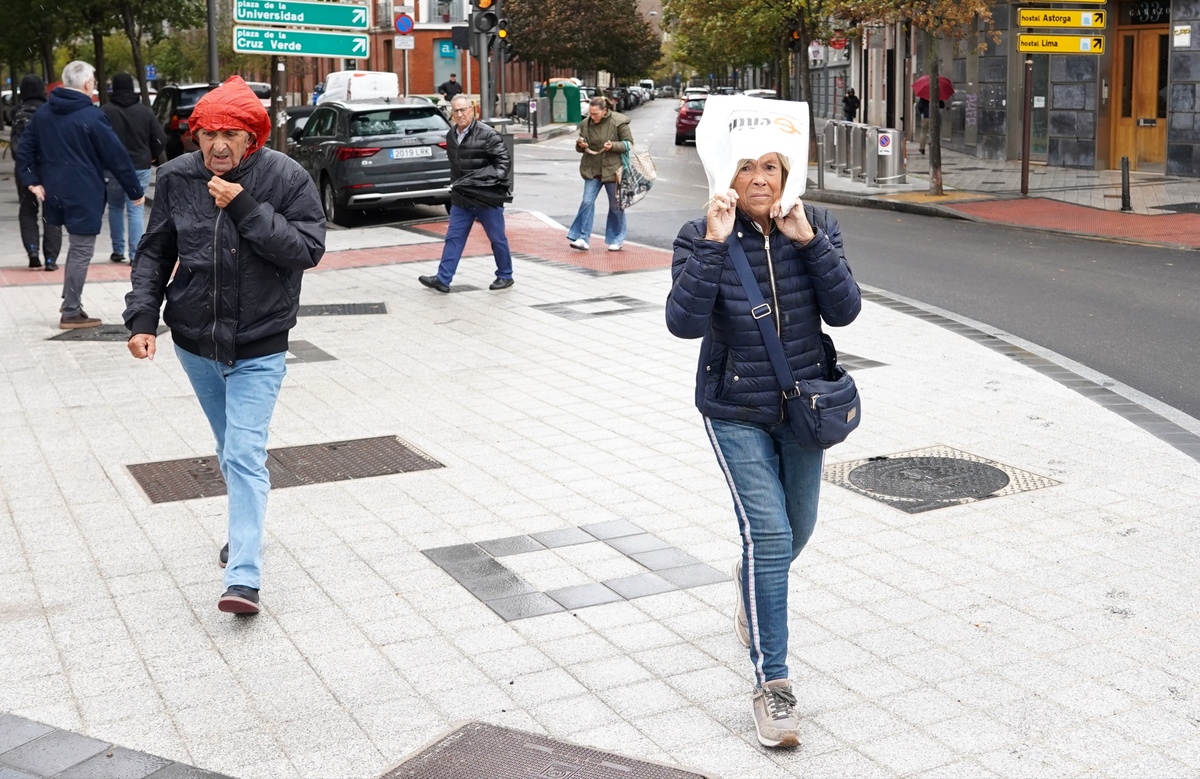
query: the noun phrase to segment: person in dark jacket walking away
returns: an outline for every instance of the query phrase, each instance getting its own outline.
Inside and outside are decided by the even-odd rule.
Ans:
[[[850,122],[854,121],[860,106],[860,99],[855,93],[854,89],[850,87],[843,99],[843,108],[845,120]]]
[[[783,157],[772,153],[740,162],[730,190],[711,199],[705,218],[684,224],[675,241],[672,271],[673,283],[665,306],[668,329],[681,338],[702,338],[697,375],[696,402],[733,499],[742,552],[732,571],[737,593],[734,618],[736,637],[748,648],[755,679],[752,707],[759,742],[768,747],[797,747],[801,729],[787,667],[788,571],[812,534],[816,521],[823,451],[802,448],[785,417],[783,396],[755,317],[771,315],[796,381],[821,377],[828,368],[821,337],[822,322],[837,327],[850,324],[861,310],[859,289],[844,258],[841,233],[835,218],[823,208],[779,201],[788,172]],[[728,252],[731,241],[738,241],[748,258],[769,312],[753,312]]]
[[[60,225],[52,224],[42,218],[42,235],[39,248],[39,198],[21,183],[19,174],[15,176],[19,199],[19,221],[22,243],[27,253],[31,269],[43,268],[41,257],[45,258],[45,271],[55,271],[62,244],[62,230]],[[21,138],[36,111],[47,102],[44,83],[39,75],[30,74],[23,77],[19,90],[20,102],[13,111],[9,144],[15,164]]]
[[[143,191],[149,186],[151,164],[164,151],[166,139],[162,125],[149,107],[142,103],[133,88],[133,78],[128,74],[120,73],[113,76],[110,100],[101,108],[128,152]],[[125,222],[127,217],[129,256],[133,256],[144,230],[144,205],[135,205],[128,198],[118,179],[110,173],[106,176],[108,216],[112,245],[111,262],[125,262]]]
[[[511,254],[505,233],[504,203],[512,201],[511,186],[507,180],[511,162],[510,154],[498,134],[491,128],[474,120],[474,109],[466,97],[458,95],[451,102],[451,128],[447,134],[447,152],[451,165],[451,203],[448,228],[437,275],[419,276],[420,284],[447,294],[474,221],[481,223],[491,244],[496,266],[496,277],[488,289],[501,290],[514,286]]]
[[[226,588],[217,605],[221,611],[249,615],[259,611],[264,525],[270,481],[266,465],[268,429],[284,375],[289,331],[296,323],[303,271],[317,265],[325,250],[325,218],[316,187],[307,172],[287,155],[263,147],[271,135],[271,121],[259,100],[241,78],[236,75],[200,99],[189,119],[200,151],[178,157],[160,168],[147,232],[131,265],[132,291],[127,294],[124,321],[131,333],[127,346],[134,358],[155,358],[159,310],[165,298],[164,322],[170,327],[176,353],[215,436],[218,461],[228,489],[228,543],[219,552]]]
[[[602,188],[608,194],[608,211],[606,223],[605,240],[609,251],[620,251],[627,232],[626,214],[617,207],[616,195],[617,177],[622,167],[622,154],[632,150],[633,142],[629,118],[610,109],[608,99],[600,95],[589,101],[588,117],[579,124],[575,150],[581,153],[580,174],[585,182],[583,197],[575,218],[566,235],[571,247],[583,251],[588,251],[595,212],[595,201]]]
[[[102,320],[88,316],[82,307],[81,295],[101,225],[106,196],[104,173],[106,169],[115,175],[132,201],[139,205],[144,202],[144,194],[128,154],[102,112],[91,103],[91,95],[95,87],[94,68],[86,62],[74,61],[66,65],[62,74],[63,86],[53,90],[47,104],[38,109],[22,136],[18,156],[18,175],[22,183],[43,202],[46,222],[66,227],[70,239],[64,276],[60,329],[73,329],[99,326]]]
[[[452,101],[454,97],[462,93],[462,87],[456,80],[456,74],[451,73],[449,77],[448,81],[442,83],[437,90],[447,101]]]

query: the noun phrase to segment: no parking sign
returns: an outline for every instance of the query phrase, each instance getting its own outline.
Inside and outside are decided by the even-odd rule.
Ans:
[[[878,156],[888,156],[892,155],[892,136],[889,134],[881,133],[878,138]]]

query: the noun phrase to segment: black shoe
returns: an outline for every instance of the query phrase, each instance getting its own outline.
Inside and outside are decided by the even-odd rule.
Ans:
[[[228,588],[218,601],[218,609],[223,612],[237,614],[256,614],[260,611],[259,604],[259,590],[239,585],[233,585]]]
[[[50,259],[46,259],[44,266],[44,270],[48,272],[58,271],[58,266],[56,261]]]
[[[114,263],[122,263],[126,261],[125,255],[113,252],[115,253],[110,254],[110,261]]]
[[[227,542],[220,551],[219,556],[219,564],[221,568],[225,568],[227,566],[229,554],[229,546]]]
[[[29,262],[28,267],[32,269],[42,268],[42,263],[37,256],[29,256]]]
[[[489,287],[490,290],[501,290],[509,288],[515,284],[512,278],[496,278],[494,282]]]
[[[436,276],[419,276],[419,282],[425,286],[443,293],[448,293],[451,291],[449,286],[440,281]]]

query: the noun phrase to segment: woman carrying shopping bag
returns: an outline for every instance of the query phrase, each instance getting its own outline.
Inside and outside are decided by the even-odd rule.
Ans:
[[[623,166],[622,155],[634,149],[629,117],[610,110],[606,97],[598,96],[589,101],[588,117],[580,123],[575,149],[581,153],[580,173],[585,182],[582,202],[567,235],[570,247],[587,252],[595,214],[595,201],[602,187],[608,195],[608,211],[605,234],[605,241],[609,251],[621,251],[627,229],[625,213],[619,208],[616,198],[618,175]]]

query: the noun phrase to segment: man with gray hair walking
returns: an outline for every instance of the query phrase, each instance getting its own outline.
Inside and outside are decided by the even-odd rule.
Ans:
[[[99,326],[102,320],[87,315],[82,306],[81,295],[101,225],[106,199],[105,169],[114,175],[134,205],[144,204],[144,193],[128,153],[103,113],[92,104],[91,96],[96,84],[94,67],[84,61],[71,61],[62,72],[63,85],[52,92],[47,103],[37,110],[24,133],[17,151],[17,171],[20,183],[42,201],[46,223],[65,226],[69,235],[60,322],[60,329],[75,329]]]

